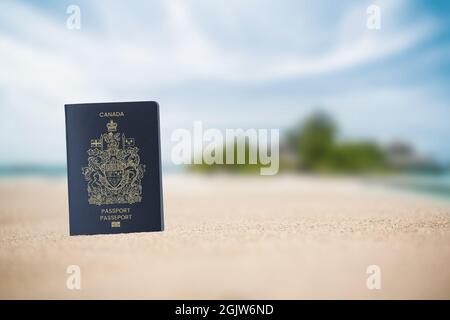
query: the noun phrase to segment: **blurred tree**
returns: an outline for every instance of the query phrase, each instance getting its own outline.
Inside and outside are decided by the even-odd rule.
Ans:
[[[259,175],[260,169],[265,166],[259,161],[259,157],[257,157],[257,163],[253,164],[249,163],[250,151],[254,153],[258,154],[257,146],[251,145],[246,140],[244,147],[244,151],[246,162],[245,164],[238,164],[237,162],[238,146],[235,140],[232,143],[234,152],[233,153],[234,157],[233,164],[226,164],[224,159],[224,164],[218,164],[216,163],[209,165],[205,163],[199,164],[193,164],[189,166],[190,171],[194,172],[205,173],[223,172],[230,173],[258,173]],[[223,148],[222,154],[226,157],[227,153],[226,151],[227,149],[225,144],[222,148]]]
[[[388,166],[384,152],[374,143],[368,142],[356,142],[352,143],[343,143],[334,147],[333,154],[333,168],[338,172],[352,173],[375,172],[380,172],[388,170]]]
[[[316,171],[320,168],[326,168],[330,162],[333,154],[333,149],[335,141],[335,137],[337,132],[337,127],[330,116],[323,112],[320,111],[315,113],[304,121],[300,128],[291,135],[291,144],[292,142],[300,160],[300,168],[307,171]]]
[[[374,142],[337,142],[338,127],[330,115],[322,111],[314,113],[293,130],[288,133],[286,142],[283,142],[280,157],[280,171],[287,171],[296,170],[319,173],[357,173],[380,172],[393,170],[388,163],[385,152]],[[198,172],[223,172],[246,173],[258,173],[263,165],[258,161],[254,164],[236,164],[237,146],[235,140],[233,143],[235,159],[234,164],[217,164],[209,165],[205,164],[191,165],[190,170]],[[245,147],[245,158],[248,159],[250,150],[256,150],[257,146],[252,146],[246,140]],[[223,154],[226,155],[226,149],[223,145]]]
[[[347,173],[378,172],[387,170],[388,168],[384,153],[375,143],[369,142],[361,142],[337,143],[336,138],[338,131],[338,126],[329,115],[324,112],[320,111],[314,113],[301,124],[298,129],[293,131],[289,136],[289,144],[293,146],[299,159],[299,169],[305,171],[314,172]]]

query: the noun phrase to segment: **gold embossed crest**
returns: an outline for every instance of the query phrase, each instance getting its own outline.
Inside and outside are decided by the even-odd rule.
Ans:
[[[90,204],[100,205],[111,204],[130,204],[141,202],[142,198],[142,191],[141,180],[145,171],[145,165],[140,164],[139,149],[135,146],[135,142],[134,138],[128,138],[123,134],[117,132],[117,123],[112,120],[106,124],[108,132],[101,134],[100,139],[91,139],[91,148],[87,151],[88,155],[88,165],[82,168],[82,172],[87,182],[88,200]]]

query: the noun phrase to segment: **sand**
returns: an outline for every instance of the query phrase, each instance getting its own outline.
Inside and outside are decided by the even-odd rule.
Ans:
[[[232,299],[343,299],[347,298],[364,299],[450,299],[450,202],[384,189],[353,179],[328,179],[298,176],[260,177],[202,177],[173,175],[164,178],[165,216],[166,232],[69,237],[66,183],[64,179],[28,179],[0,181],[0,299],[106,299],[110,298],[177,299],[181,298]],[[81,290],[69,290],[66,285],[68,265],[78,265],[81,270]],[[381,290],[369,290],[366,285],[368,265],[378,265],[381,271]]]

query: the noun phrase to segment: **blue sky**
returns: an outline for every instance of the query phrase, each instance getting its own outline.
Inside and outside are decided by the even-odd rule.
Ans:
[[[170,133],[177,127],[191,128],[193,120],[204,120],[207,126],[222,127],[251,127],[288,128],[318,107],[328,111],[341,123],[341,137],[348,139],[375,139],[381,143],[399,139],[413,142],[421,152],[432,155],[441,161],[450,162],[450,107],[449,103],[450,63],[450,5],[443,1],[260,1],[188,1],[4,1],[0,3],[0,141],[0,163],[65,163],[64,103],[134,100],[156,100],[160,103],[164,162],[168,160],[170,153]],[[366,29],[366,9],[371,3],[381,7],[381,29],[377,31]],[[79,5],[81,12],[81,30],[66,29],[66,7],[71,4]]]

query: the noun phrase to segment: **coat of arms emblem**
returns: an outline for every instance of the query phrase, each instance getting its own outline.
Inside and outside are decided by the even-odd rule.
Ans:
[[[128,138],[123,134],[117,132],[117,123],[112,120],[106,124],[108,132],[101,134],[100,139],[91,139],[91,148],[87,150],[88,156],[88,165],[81,169],[87,183],[88,200],[90,204],[100,205],[113,204],[130,204],[141,202],[142,198],[142,191],[141,180],[145,171],[145,165],[140,164],[139,149],[135,146],[135,142],[134,138]]]

